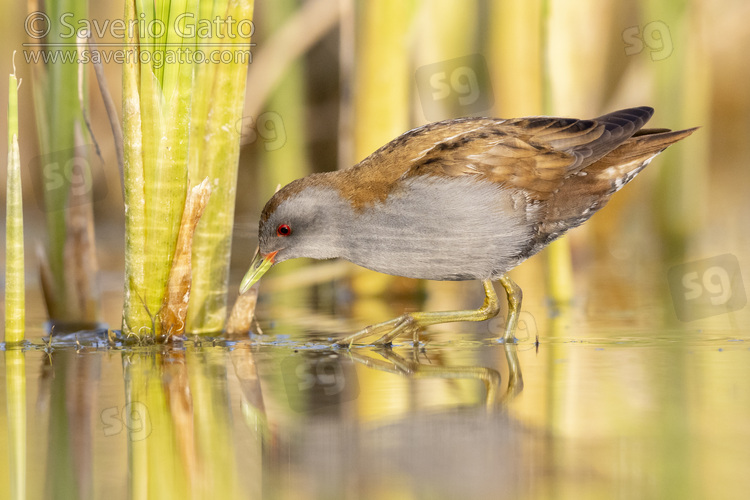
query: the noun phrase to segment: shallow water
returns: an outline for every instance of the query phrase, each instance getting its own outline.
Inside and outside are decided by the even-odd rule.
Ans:
[[[750,479],[750,332],[747,308],[688,323],[675,321],[668,297],[642,286],[640,294],[616,301],[595,294],[554,315],[533,287],[528,287],[516,345],[498,343],[503,321],[435,326],[414,347],[410,338],[397,341],[393,348],[329,349],[329,340],[399,309],[446,309],[440,288],[428,289],[424,301],[398,303],[373,299],[365,305],[334,306],[343,300],[327,301],[325,287],[294,298],[280,293],[261,302],[258,314],[265,335],[248,338],[187,339],[172,346],[128,346],[109,342],[105,331],[56,337],[47,345],[38,331],[24,350],[6,350],[0,358],[3,382],[0,442],[0,479],[2,495],[9,495],[12,476],[26,485],[27,498],[187,498],[288,498],[530,498],[746,498]],[[455,285],[447,295],[459,308],[480,301],[476,290]]]

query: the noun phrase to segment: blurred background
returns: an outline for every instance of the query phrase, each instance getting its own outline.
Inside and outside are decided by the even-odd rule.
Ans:
[[[624,107],[647,105],[657,110],[648,127],[701,129],[659,156],[600,212],[566,237],[573,287],[553,301],[551,277],[565,271],[546,251],[511,272],[525,292],[516,353],[497,346],[504,318],[475,325],[436,325],[422,339],[426,348],[412,354],[402,345],[383,358],[399,370],[380,370],[366,348],[352,354],[310,352],[318,342],[409,311],[477,307],[483,297],[478,283],[425,283],[371,273],[342,262],[288,262],[273,269],[261,283],[258,320],[267,335],[236,347],[197,341],[187,349],[187,361],[171,352],[155,364],[145,355],[79,356],[77,340],[59,340],[56,362],[39,348],[29,353],[29,401],[37,401],[38,412],[29,411],[30,464],[47,460],[49,470],[62,470],[47,486],[73,481],[60,464],[74,468],[76,481],[112,498],[127,496],[123,484],[139,480],[122,465],[142,437],[119,412],[143,395],[156,437],[192,423],[192,406],[179,413],[188,364],[195,407],[217,409],[203,428],[196,412],[196,433],[210,427],[206,441],[221,444],[205,462],[230,475],[236,497],[261,496],[261,490],[280,492],[273,498],[342,498],[367,489],[370,498],[497,498],[502,490],[510,498],[744,498],[748,488],[750,387],[748,281],[750,277],[750,58],[749,3],[743,0],[376,0],[256,0],[253,58],[241,124],[242,142],[230,293],[234,293],[256,247],[259,212],[276,188],[308,173],[349,167],[406,130],[433,121],[462,116],[514,117],[541,114],[590,118]],[[41,63],[31,61],[25,22],[35,3],[7,2],[0,23],[0,75],[13,72],[13,57],[20,78],[20,139],[26,224],[27,338],[40,345],[46,313],[41,296],[36,247],[46,242],[40,153],[31,83]],[[110,128],[95,79],[90,75],[87,91],[92,125],[103,160],[92,157],[91,173],[103,319],[113,328],[121,326],[124,232],[123,203]],[[477,367],[483,381],[407,378],[424,369]],[[123,18],[120,1],[91,2],[89,19],[101,21]],[[496,376],[512,386],[501,402],[508,412],[483,413]],[[111,94],[120,106],[121,67],[105,64]],[[326,376],[304,390],[295,376],[323,368]],[[87,439],[74,445],[47,440],[47,435]],[[168,406],[155,388],[163,386],[177,403]],[[174,443],[164,438],[173,463],[181,463]],[[347,387],[330,393],[328,379]],[[7,94],[7,79],[0,77],[0,97]],[[236,461],[226,466],[215,457],[231,457]],[[64,406],[79,396],[86,404]]]

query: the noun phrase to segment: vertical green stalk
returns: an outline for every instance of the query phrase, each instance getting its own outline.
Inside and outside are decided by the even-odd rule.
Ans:
[[[18,142],[18,81],[15,73],[9,77],[8,126],[8,154],[6,200],[6,252],[5,275],[5,343],[18,343],[23,341],[25,330],[25,291],[24,268],[23,213],[19,147]]]
[[[414,37],[416,48],[415,62],[418,67],[465,56],[476,52],[480,29],[479,1],[475,0],[443,0],[439,2],[420,2],[419,11],[415,19],[415,27],[420,35]],[[417,116],[426,116],[431,120],[446,119],[465,116],[466,112],[458,102],[444,99],[430,103],[431,111],[424,109],[424,114],[418,112]],[[481,87],[486,82],[478,82]],[[424,106],[428,103],[420,103]]]
[[[239,129],[248,63],[250,59],[249,37],[253,6],[252,0],[126,0],[127,20],[165,27],[163,33],[156,32],[139,40],[128,40],[126,46],[134,63],[126,64],[123,73],[123,104],[125,145],[126,215],[126,285],[123,331],[140,335],[160,335],[161,324],[157,319],[164,298],[188,188],[208,177],[213,193],[193,240],[193,283],[188,314],[188,332],[220,331],[224,328],[229,263],[239,149]]]
[[[274,126],[282,126],[287,137],[296,138],[279,147],[270,142],[262,145],[265,166],[261,175],[261,193],[269,196],[274,193],[279,184],[283,186],[296,179],[308,175],[309,169],[304,140],[305,134],[304,97],[305,85],[303,60],[297,60],[291,65],[271,96],[266,107],[273,116],[279,118],[279,122],[274,122]],[[265,12],[267,18],[265,28],[270,32],[276,31],[301,3],[297,0],[276,0],[267,5]],[[266,123],[261,123],[259,117],[251,117],[259,131],[265,128]]]
[[[127,0],[125,17],[129,20],[143,19],[153,24],[160,20],[166,28],[162,44],[158,45],[158,37],[145,37],[140,43],[127,39],[126,47],[132,57],[123,70],[124,157],[125,161],[126,257],[126,284],[123,329],[127,333],[159,335],[160,323],[154,320],[162,304],[187,191],[187,160],[190,131],[190,119],[193,66],[189,59],[179,61],[172,57],[195,47],[195,37],[180,37],[176,31],[176,17],[185,14],[198,15],[198,0],[168,3],[155,10],[153,2],[146,0]]]
[[[655,84],[655,101],[659,103],[658,117],[668,117],[675,127],[702,126],[710,125],[711,115],[710,109],[712,80],[712,72],[705,71],[704,63],[708,58],[708,49],[697,41],[696,33],[701,34],[705,8],[701,3],[682,0],[669,0],[657,6],[645,1],[641,2],[643,13],[640,22],[644,43],[649,47],[636,57],[650,57],[649,69]],[[708,178],[708,166],[710,133],[697,133],[678,148],[670,148],[659,157],[657,189],[659,195],[655,200],[657,218],[664,243],[665,257],[671,262],[682,262],[692,236],[705,224]],[[662,23],[655,33],[646,31],[650,23]]]
[[[195,233],[193,244],[193,282],[187,318],[187,330],[194,333],[216,332],[223,330],[226,319],[227,294],[237,175],[240,146],[240,130],[250,49],[249,31],[238,32],[241,22],[246,29],[253,16],[254,0],[216,0],[214,4],[214,17],[231,18],[238,22],[231,28],[231,35],[219,40],[224,54],[232,54],[231,62],[201,65],[198,72],[213,71],[213,81],[210,87],[193,87],[195,99],[208,101],[199,105],[208,111],[204,133],[194,135],[191,140],[203,142],[190,149],[189,176],[194,182],[209,177],[213,193]],[[202,83],[211,79],[199,75],[197,82]],[[211,43],[212,40],[200,39],[199,43]],[[218,47],[212,46],[205,49],[208,53]]]
[[[124,172],[125,194],[124,198],[126,219],[125,290],[123,318],[123,331],[139,334],[142,326],[150,326],[150,321],[145,307],[140,303],[141,297],[140,293],[145,287],[145,255],[146,250],[145,217],[145,202],[143,188],[145,179],[143,153],[144,148],[140,104],[140,66],[133,57],[139,49],[133,38],[127,38],[124,48],[130,57],[123,66],[123,107]],[[129,22],[136,19],[135,3],[131,0],[125,0],[125,19]]]
[[[541,114],[543,109],[544,91],[544,40],[545,18],[542,12],[545,2],[541,0],[529,0],[522,2],[493,2],[490,11],[489,45],[490,67],[496,99],[497,116],[507,118]]]
[[[550,244],[546,250],[547,264],[548,270],[547,274],[548,280],[548,292],[554,307],[558,307],[568,305],[573,300],[574,292],[572,261],[570,243],[568,237],[564,236]]]
[[[358,33],[357,40],[357,65],[355,79],[355,154],[357,162],[390,140],[407,130],[409,125],[410,105],[410,91],[413,77],[410,73],[410,54],[408,48],[408,34],[415,8],[414,0],[383,0],[376,2],[364,2],[359,5],[360,10],[357,14]]]
[[[146,248],[145,259],[146,279],[141,296],[151,315],[156,315],[162,304],[176,243],[187,190],[187,149],[189,138],[189,126],[192,78],[192,65],[188,63],[165,62],[170,53],[176,52],[181,44],[189,49],[193,41],[184,39],[174,39],[174,44],[164,49],[157,47],[153,52],[154,58],[152,63],[141,65],[141,112],[143,132],[144,185]],[[156,321],[154,334],[159,335],[160,324]],[[160,20],[168,27],[171,21],[168,17]],[[149,1],[140,0],[145,6]]]
[[[70,289],[64,259],[64,251],[67,233],[66,220],[66,206],[70,188],[70,177],[60,170],[74,155],[76,146],[74,137],[75,123],[83,126],[81,110],[77,92],[78,86],[78,63],[59,60],[46,66],[35,91],[36,105],[41,151],[50,161],[43,165],[42,178],[43,186],[50,180],[61,183],[57,188],[44,190],[44,197],[48,238],[47,258],[52,278],[49,309],[51,320],[79,320],[84,318],[71,317],[74,309],[68,306],[68,301],[74,299],[66,292]],[[60,0],[45,3],[46,13],[50,20],[50,32],[44,41],[63,46],[51,46],[49,50],[59,50],[70,57],[76,52],[75,37],[69,38],[69,28],[63,26],[61,20],[76,27],[79,20],[86,17],[88,10],[88,0]]]

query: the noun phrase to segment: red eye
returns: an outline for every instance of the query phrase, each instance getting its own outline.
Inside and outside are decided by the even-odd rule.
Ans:
[[[290,226],[286,224],[283,224],[277,227],[277,235],[283,237],[288,236],[292,233]]]

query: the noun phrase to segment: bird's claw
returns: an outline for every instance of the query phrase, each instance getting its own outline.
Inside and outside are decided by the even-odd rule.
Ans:
[[[382,330],[387,330],[384,334],[372,343],[372,345],[390,347],[395,339],[404,333],[410,331],[414,331],[415,341],[420,327],[419,322],[411,315],[407,313],[399,317],[389,321],[375,325],[371,325],[354,334],[335,342],[333,346],[350,349],[355,342],[368,337]]]

